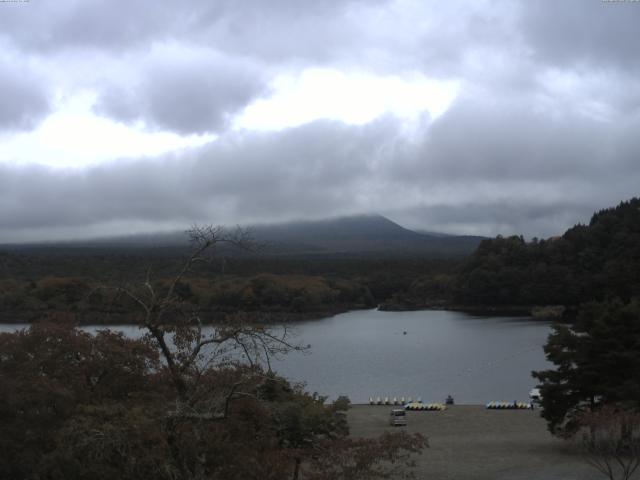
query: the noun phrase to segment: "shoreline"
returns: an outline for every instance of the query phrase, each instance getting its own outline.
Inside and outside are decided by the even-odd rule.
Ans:
[[[515,305],[500,306],[470,305],[440,304],[417,306],[409,306],[395,305],[382,303],[378,307],[379,310],[392,312],[411,311],[451,311],[483,316],[515,316],[530,317],[536,320],[561,320],[568,309],[564,306],[558,305],[548,305],[544,306],[536,305],[527,305],[523,306]]]
[[[338,308],[319,311],[299,312],[279,312],[237,311],[251,316],[255,316],[258,320],[253,319],[255,324],[284,324],[294,322],[310,320],[320,320],[352,311],[367,310],[372,309],[368,307],[356,308]],[[84,326],[117,325],[137,325],[134,319],[135,315],[115,313],[88,312],[84,315],[78,312],[68,312],[60,311],[53,314],[68,315],[77,325]],[[47,320],[48,312],[42,312],[42,316],[35,312],[30,312],[16,315],[2,312],[0,316],[0,324],[8,325],[13,324],[24,324],[29,325]],[[228,314],[232,316],[233,312],[225,312],[216,311],[212,312],[203,312],[203,316],[208,320],[202,321],[203,325],[214,325],[220,323]],[[80,320],[83,316],[89,320]]]
[[[237,311],[254,317],[255,324],[285,324],[295,322],[319,320],[354,311],[374,310],[388,312],[449,311],[489,317],[507,317],[511,316],[524,317],[529,317],[535,320],[548,321],[552,319],[548,317],[531,315],[530,307],[485,307],[445,305],[419,307],[413,308],[391,308],[381,304],[376,307],[364,306],[347,306],[304,312],[271,311]],[[80,312],[69,312],[59,311],[52,314],[68,315],[72,321],[82,326],[117,325],[138,325],[133,319],[133,315],[116,312],[89,312],[85,315]],[[0,317],[0,324],[31,324],[45,321],[50,312],[30,312],[19,314],[1,312]],[[210,311],[202,313],[207,320],[203,321],[203,325],[214,325],[221,322],[225,316],[233,314],[232,312]],[[80,321],[80,316],[88,319]]]

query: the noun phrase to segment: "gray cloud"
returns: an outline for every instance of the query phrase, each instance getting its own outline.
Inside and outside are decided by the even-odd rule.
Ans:
[[[90,2],[83,2],[75,0],[44,0],[37,2],[27,2],[23,4],[4,6],[0,18],[0,29],[6,38],[10,39],[17,47],[32,52],[50,52],[68,48],[95,48],[119,49],[140,44],[154,38],[171,36],[175,29],[169,28],[188,15],[188,10],[173,13],[172,9],[152,8],[146,0],[133,0],[121,5],[105,0],[97,0]]]
[[[425,138],[419,148],[420,155],[411,154],[395,163],[390,175],[398,175],[403,182],[414,178],[417,172],[443,182],[462,180],[491,181],[508,181],[523,179],[538,181],[551,181],[558,178],[598,178],[617,168],[624,160],[617,148],[612,151],[609,139],[616,131],[602,122],[569,112],[555,118],[547,113],[534,111],[531,101],[487,102],[462,99],[425,132]],[[625,130],[640,126],[640,121]]]
[[[0,130],[32,128],[49,109],[50,92],[57,89],[62,96],[87,88],[97,95],[96,112],[116,120],[184,134],[216,132],[219,139],[204,146],[156,158],[119,160],[97,167],[66,171],[26,165],[0,165],[0,240],[129,232],[133,229],[180,228],[194,222],[249,223],[380,211],[412,227],[461,233],[551,235],[588,218],[591,212],[639,193],[640,177],[640,87],[638,47],[639,3],[566,0],[562,2],[494,1],[467,2],[326,0],[317,2],[228,0],[154,5],[142,0],[128,2],[126,8],[107,1],[85,2],[63,0],[1,6],[0,39],[13,52],[12,61],[0,61],[0,87],[3,91]],[[321,121],[277,132],[233,132],[228,121],[252,101],[265,95],[274,76],[316,66],[400,76],[416,74],[460,81],[460,94],[446,114],[409,129],[397,119],[383,118],[362,127]]]
[[[556,201],[552,203],[545,203],[543,198],[538,204],[516,199],[508,202],[485,200],[454,205],[440,204],[422,207],[417,207],[399,212],[388,212],[389,216],[406,226],[424,230],[426,224],[431,231],[456,233],[467,235],[525,234],[531,237],[535,236],[546,237],[563,233],[566,228],[578,223],[587,223],[597,205],[575,201]],[[483,219],[482,223],[477,222],[479,218]]]
[[[560,2],[522,2],[521,29],[538,61],[565,67],[582,66],[586,64],[600,68],[612,68],[636,71],[640,64],[640,57],[638,53],[638,25],[640,21],[640,9],[636,2],[624,2],[593,0],[568,0]]]
[[[95,109],[98,113],[126,122],[145,121],[150,127],[178,132],[182,134],[211,132],[223,129],[232,115],[241,109],[266,88],[266,82],[260,69],[254,64],[238,59],[230,58],[210,50],[186,50],[170,46],[156,49],[148,56],[142,58],[136,72],[125,83],[117,79],[107,84],[99,97]]]
[[[276,133],[230,133],[206,146],[156,159],[123,161],[84,170],[61,171],[29,166],[0,167],[0,230],[4,241],[31,238],[38,232],[94,232],[125,233],[132,223],[148,231],[169,225],[184,228],[194,221],[213,223],[250,223],[321,217],[378,211],[412,227],[461,233],[547,235],[559,233],[576,222],[588,220],[590,212],[635,194],[640,180],[640,167],[637,162],[619,163],[606,173],[608,159],[619,156],[604,149],[586,152],[585,147],[570,143],[546,144],[542,150],[556,160],[571,157],[575,172],[562,163],[554,175],[551,160],[544,175],[534,166],[527,165],[535,155],[524,150],[520,157],[515,146],[507,148],[509,154],[493,158],[494,165],[485,171],[474,165],[474,158],[492,158],[496,145],[507,142],[508,132],[490,128],[477,132],[483,140],[469,145],[469,155],[455,155],[445,149],[443,158],[460,174],[444,171],[434,173],[433,167],[406,169],[407,163],[428,165],[436,151],[424,153],[448,140],[449,130],[425,122],[423,140],[409,143],[403,135],[401,125],[392,119],[385,119],[359,127],[332,122],[318,122]],[[639,152],[638,141],[628,136],[632,148]],[[582,173],[591,168],[602,173],[597,176]],[[613,148],[627,148],[621,138]],[[540,132],[528,131],[533,138]],[[550,143],[541,137],[540,144]],[[516,146],[521,139],[512,138]]]
[[[355,20],[347,15],[350,10],[365,5],[357,0],[331,0],[307,3],[285,0],[271,2],[249,1],[197,1],[184,6],[158,4],[150,8],[147,0],[135,0],[123,6],[100,0],[88,3],[71,0],[45,1],[36,4],[4,6],[0,21],[0,38],[12,47],[43,62],[69,62],[48,80],[62,83],[65,89],[92,88],[98,95],[97,112],[123,122],[145,121],[151,129],[169,129],[181,134],[219,131],[226,126],[230,116],[238,112],[257,96],[264,93],[274,66],[331,61],[334,50],[353,43],[351,30]],[[81,63],[95,64],[92,72]],[[370,6],[385,2],[368,2]]]
[[[88,3],[75,0],[44,0],[36,4],[16,6],[4,9],[0,21],[3,33],[20,47],[32,51],[48,52],[61,49],[84,49],[119,50],[138,47],[153,42],[169,41],[178,38],[188,43],[209,45],[214,43],[229,52],[272,56],[271,61],[287,53],[302,57],[306,51],[312,58],[320,55],[319,50],[326,51],[328,46],[334,46],[349,38],[349,31],[344,30],[345,23],[351,23],[354,19],[346,18],[351,8],[365,8],[386,3],[386,0],[367,2],[359,0],[325,0],[314,2],[301,2],[294,0],[278,0],[267,2],[256,0],[224,0],[213,2],[206,0],[191,1],[188,5],[155,4],[151,8],[147,0],[133,0],[122,6],[106,0],[98,0]]]
[[[145,220],[188,223],[192,221],[223,222],[274,220],[298,217],[302,215],[321,216],[334,209],[337,214],[358,207],[347,202],[354,197],[346,192],[359,175],[366,175],[366,166],[382,127],[378,125],[352,129],[343,125],[321,122],[275,135],[239,134],[182,155],[144,161],[126,161],[81,171],[75,170],[63,171],[31,166],[0,167],[0,231],[21,230],[64,225],[71,227],[87,224],[98,224],[120,220],[137,221]]]
[[[25,62],[20,59],[8,57],[0,58],[0,130],[23,130],[33,128],[50,110],[50,95],[47,87],[42,85],[42,77]]]
[[[437,1],[377,0],[327,0],[312,2],[281,0],[266,2],[259,0],[195,0],[187,5],[157,4],[150,8],[147,0],[132,0],[122,7],[105,0],[97,0],[89,3],[72,0],[44,0],[34,4],[5,8],[0,19],[0,36],[25,52],[46,56],[69,50],[82,50],[106,52],[117,57],[132,51],[144,51],[157,44],[179,42],[189,46],[211,47],[227,54],[283,67],[306,65],[340,65],[377,71],[396,72],[400,69],[424,69],[432,73],[446,76],[459,72],[469,53],[469,48],[480,50],[491,47],[510,48],[503,36],[510,35],[516,9],[509,2],[481,0],[472,4],[463,0],[452,0],[445,5]]]

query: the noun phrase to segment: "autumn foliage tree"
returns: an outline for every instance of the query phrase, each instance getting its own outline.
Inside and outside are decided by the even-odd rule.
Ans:
[[[0,376],[2,384],[0,397],[0,478],[29,478],[52,462],[52,457],[59,454],[60,435],[84,407],[105,408],[109,405],[119,405],[125,409],[136,403],[147,404],[155,394],[155,379],[147,373],[159,368],[157,351],[145,343],[125,338],[122,334],[104,331],[94,336],[76,329],[67,322],[35,324],[29,329],[12,334],[0,334]]]

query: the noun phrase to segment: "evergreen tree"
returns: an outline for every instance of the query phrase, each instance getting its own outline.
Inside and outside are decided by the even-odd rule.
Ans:
[[[471,305],[563,305],[575,308],[582,303],[594,300],[602,301],[616,296],[626,301],[640,295],[640,198],[634,198],[613,208],[602,210],[594,214],[589,225],[576,225],[560,237],[525,242],[522,237],[513,236],[484,240],[473,254],[460,266],[453,290],[453,303]]]
[[[619,300],[600,303],[592,303],[584,306],[574,326],[556,325],[544,348],[548,360],[555,365],[556,369],[533,372],[533,376],[541,381],[542,415],[547,421],[551,432],[560,435],[572,435],[580,426],[580,417],[586,411],[593,411],[605,405],[619,405],[632,408],[640,408],[640,320],[640,300],[637,299],[625,305]]]

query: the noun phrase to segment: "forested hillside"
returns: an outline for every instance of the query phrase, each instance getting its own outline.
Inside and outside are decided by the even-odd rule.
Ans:
[[[610,297],[618,297],[625,301],[640,294],[640,198],[634,198],[613,208],[602,210],[594,214],[588,225],[576,225],[561,236],[544,240],[534,239],[529,242],[518,236],[496,238],[482,241],[478,248],[461,266],[452,287],[452,300],[455,304],[476,305],[562,305],[573,306],[587,301],[600,300]]]

